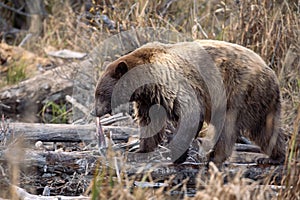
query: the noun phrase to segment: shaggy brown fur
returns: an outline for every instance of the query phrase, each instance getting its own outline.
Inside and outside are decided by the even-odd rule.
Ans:
[[[204,121],[211,123],[212,100],[209,94],[209,89],[199,72],[198,68],[210,76],[211,81],[216,78],[214,70],[218,70],[224,85],[227,100],[225,122],[220,135],[209,156],[209,160],[219,164],[231,155],[234,144],[239,134],[243,134],[259,146],[271,158],[258,160],[259,162],[282,163],[285,157],[285,144],[280,121],[280,111],[281,107],[279,86],[278,81],[274,73],[256,53],[244,47],[226,42],[209,40],[200,40],[200,41],[172,44],[150,43],[141,47],[109,64],[104,73],[97,83],[95,94],[95,112],[98,117],[111,112],[112,92],[119,79],[131,70],[145,64],[149,64],[145,73],[151,74],[154,79],[163,77],[166,82],[177,83],[172,73],[175,72],[187,79],[197,95],[201,113],[197,125],[200,132]],[[182,113],[181,108],[182,101],[177,98],[178,91],[168,88],[161,84],[147,84],[136,90],[130,100],[136,102],[136,116],[141,127],[146,126],[150,123],[149,109],[154,105],[159,104],[165,108],[168,121],[172,122],[175,127],[179,126]],[[164,133],[164,125],[161,130],[156,130],[157,134],[149,138],[141,138],[140,152],[149,152],[154,150],[161,141]],[[162,72],[151,67],[152,64],[160,64],[166,71]],[[208,58],[202,54],[208,54]],[[158,119],[158,122],[166,119]],[[214,65],[206,64],[210,62]]]

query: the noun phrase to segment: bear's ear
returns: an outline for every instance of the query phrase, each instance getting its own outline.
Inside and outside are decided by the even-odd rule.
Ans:
[[[114,77],[119,79],[120,78],[128,71],[128,67],[126,63],[123,61],[121,61],[117,66],[115,70]]]

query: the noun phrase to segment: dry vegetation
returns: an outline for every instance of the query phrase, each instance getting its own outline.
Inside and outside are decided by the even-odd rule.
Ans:
[[[44,21],[43,33],[35,43],[28,43],[24,48],[43,56],[45,48],[61,49],[66,48],[81,51],[87,51],[103,38],[123,30],[128,30],[134,27],[142,27],[165,28],[185,34],[194,39],[200,39],[207,38],[228,41],[246,46],[259,54],[276,73],[280,79],[283,107],[283,119],[284,129],[289,139],[289,152],[285,166],[288,175],[282,180],[281,187],[276,189],[277,196],[274,196],[274,190],[266,185],[262,186],[253,181],[236,177],[231,180],[226,184],[223,183],[223,174],[211,166],[207,180],[199,180],[196,190],[195,199],[300,199],[300,193],[300,151],[300,62],[300,0],[257,0],[253,1],[247,0],[241,1],[237,0],[223,1],[216,0],[158,1],[134,0],[124,1],[120,0],[102,1],[97,1],[90,10],[90,17],[82,14],[80,6],[71,8],[69,4],[48,0],[46,4],[50,14]],[[121,172],[121,180],[117,179],[115,172],[100,170],[89,189],[93,199],[138,199],[179,198],[180,195],[170,196],[171,191],[176,189],[172,187],[163,187],[155,189],[132,187],[134,181]],[[103,21],[95,18],[97,12],[105,15],[114,22],[114,28],[110,29]],[[183,182],[179,190],[186,191],[186,186]],[[187,199],[192,197],[182,196]]]

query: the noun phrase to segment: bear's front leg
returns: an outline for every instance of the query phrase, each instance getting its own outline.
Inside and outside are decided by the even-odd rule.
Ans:
[[[165,130],[164,127],[163,129],[154,135],[150,137],[144,137],[142,133],[141,135],[140,142],[140,147],[139,152],[141,153],[145,153],[154,151],[155,149],[162,141]]]
[[[164,108],[161,106],[156,104],[151,106],[147,104],[144,104],[140,103],[136,105],[136,112],[137,110],[136,117],[137,118],[140,128],[140,148],[139,152],[142,153],[150,152],[154,151],[157,146],[162,142],[163,137],[165,133],[166,121],[167,117]]]

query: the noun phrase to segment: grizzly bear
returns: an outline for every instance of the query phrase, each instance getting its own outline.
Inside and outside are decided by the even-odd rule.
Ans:
[[[261,158],[256,161],[260,163],[281,164],[285,158],[285,142],[280,120],[281,100],[278,80],[275,74],[257,54],[242,46],[223,41],[207,40],[200,40],[191,42],[184,42],[173,44],[166,44],[155,42],[147,44],[119,58],[108,65],[97,83],[95,91],[95,115],[99,117],[112,111],[119,104],[129,102],[135,102],[135,116],[141,128],[140,148],[138,152],[152,152],[164,140],[165,130],[168,123],[172,124],[174,128],[174,136],[180,135],[171,147],[171,151],[178,151],[174,162],[183,162],[186,157],[186,152],[192,139],[196,137],[205,122],[209,124],[214,143],[208,154],[208,160],[221,165],[231,154],[238,135],[244,135],[260,147],[263,152],[267,154],[270,158]],[[123,97],[123,102],[119,102]]]

